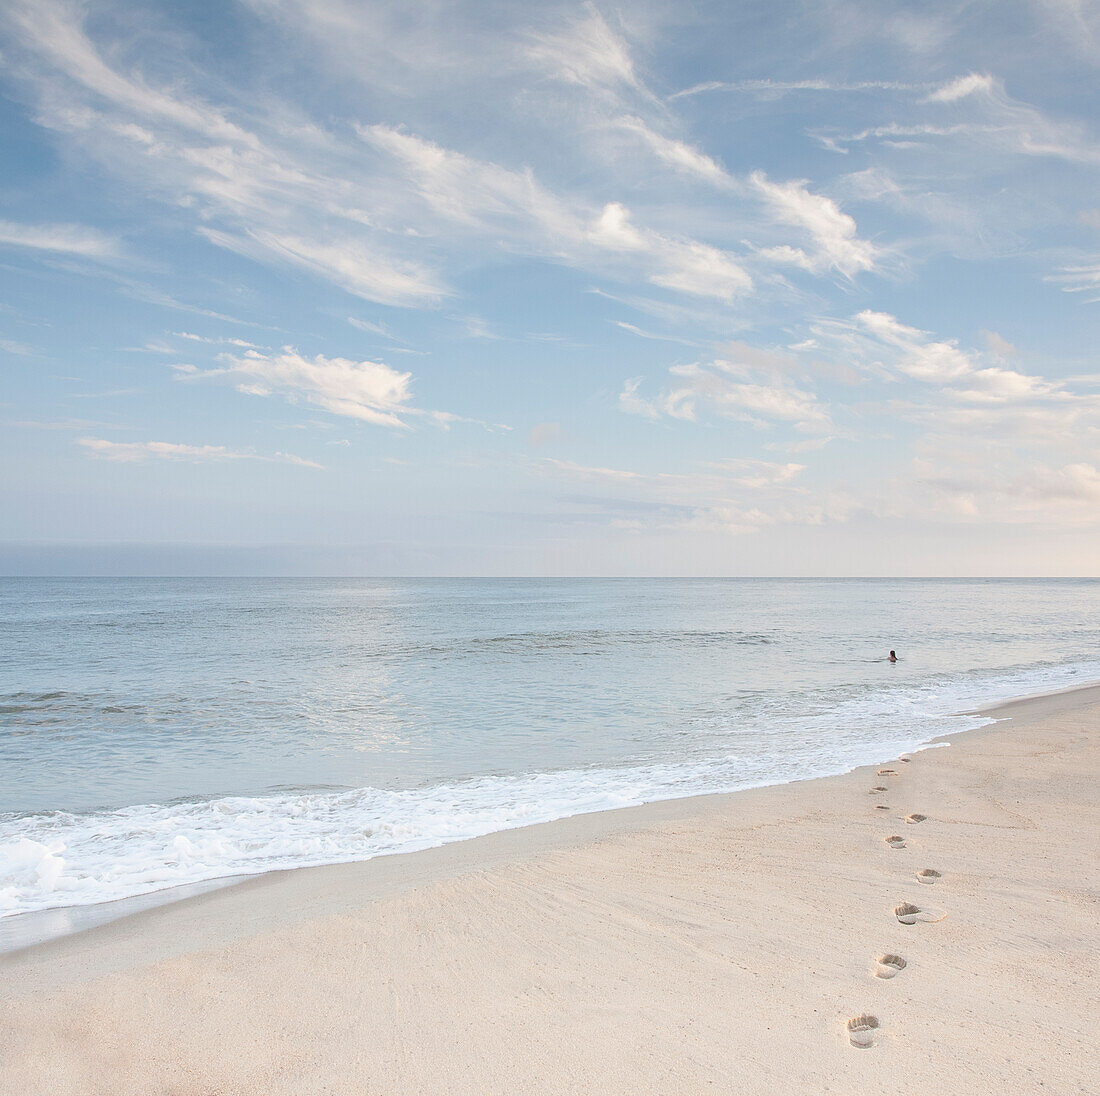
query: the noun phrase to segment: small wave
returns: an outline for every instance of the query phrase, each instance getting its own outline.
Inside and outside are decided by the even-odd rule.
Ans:
[[[455,647],[544,651],[555,648],[571,649],[597,647],[616,647],[627,644],[658,645],[748,645],[771,644],[779,641],[775,635],[724,630],[669,630],[647,629],[625,630],[585,629],[565,632],[526,632],[473,638],[457,642]]]
[[[23,692],[15,692],[7,694],[2,700],[9,702],[27,704],[38,704],[75,697],[83,699],[79,694],[75,694],[64,691],[52,691],[43,693]]]

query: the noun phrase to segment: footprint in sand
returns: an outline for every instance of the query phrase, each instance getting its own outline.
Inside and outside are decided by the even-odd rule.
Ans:
[[[862,1049],[869,1048],[874,1045],[875,1035],[879,1027],[879,1022],[876,1016],[868,1014],[863,1014],[848,1020],[847,1029],[852,1046]]]
[[[886,786],[876,786],[867,794],[879,794],[888,790]]]
[[[874,809],[881,811],[886,811],[890,809],[890,807],[886,805],[876,805]]]
[[[907,967],[906,960],[895,954],[882,954],[876,960],[875,976],[881,979],[891,979]]]
[[[906,756],[901,756],[898,760],[903,763],[910,763],[913,758]]]
[[[919,882],[927,884],[934,884],[942,877],[942,873],[933,869],[922,869],[916,873],[916,877]]]
[[[887,845],[894,849],[905,849],[905,839],[899,835],[891,835],[884,839]]]
[[[922,922],[934,923],[946,918],[946,911],[919,907],[911,903],[905,902],[894,908],[895,915],[901,924],[909,926]]]
[[[927,816],[917,813],[906,815],[905,821],[910,824],[918,824],[926,820]]]
[[[878,771],[877,775],[884,776],[890,776],[897,775],[896,770],[890,769],[883,769]]]

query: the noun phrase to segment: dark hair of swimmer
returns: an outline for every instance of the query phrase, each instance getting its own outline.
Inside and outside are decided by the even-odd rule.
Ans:
[[[897,658],[894,650],[889,651],[889,661],[896,662]]]

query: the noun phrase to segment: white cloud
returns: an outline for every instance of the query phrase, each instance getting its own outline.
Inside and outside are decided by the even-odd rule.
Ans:
[[[649,233],[650,252],[658,261],[658,269],[648,277],[651,283],[692,295],[729,301],[750,291],[753,287],[752,277],[740,265],[725,252],[709,245],[691,241],[672,240],[654,233]]]
[[[773,380],[769,383],[743,379],[749,371],[740,364],[719,359],[711,362],[698,362],[669,368],[669,386],[655,398],[646,400],[639,393],[640,379],[627,380],[619,397],[620,410],[655,419],[663,415],[692,422],[705,412],[762,426],[782,422],[806,431],[828,429],[830,415],[814,394],[783,380]]]
[[[842,146],[873,140],[880,140],[897,148],[917,147],[915,139],[955,137],[976,139],[1000,133],[1000,126],[973,122],[960,122],[949,124],[921,123],[891,123],[870,127],[842,136],[815,135],[824,145],[834,151],[848,151]]]
[[[890,314],[865,310],[855,317],[857,323],[882,342],[903,351],[897,362],[897,368],[906,374],[920,380],[932,383],[946,383],[958,380],[976,371],[976,363],[951,340],[938,341],[930,339],[927,333],[903,324]]]
[[[232,381],[240,393],[262,397],[279,396],[290,402],[305,401],[333,414],[382,426],[408,429],[407,418],[424,418],[447,430],[454,423],[470,423],[494,432],[509,432],[512,427],[440,410],[423,409],[412,406],[411,373],[398,371],[381,362],[315,355],[311,359],[289,346],[274,354],[251,349],[241,356],[221,355],[226,366],[199,372],[193,371],[181,379],[187,381],[222,378]]]
[[[85,437],[77,440],[77,444],[85,448],[95,456],[115,462],[131,463],[154,459],[195,463],[234,461],[255,461],[285,463],[316,469],[323,469],[322,465],[288,453],[278,452],[269,456],[231,450],[223,446],[182,444],[156,441],[142,442],[116,442],[104,439]]]
[[[619,124],[624,130],[636,134],[662,162],[687,175],[692,176],[724,189],[735,189],[739,185],[720,164],[698,149],[683,141],[665,136],[655,131],[638,117],[629,116],[621,119]]]
[[[634,253],[647,260],[651,268],[649,282],[694,295],[728,300],[751,290],[753,283],[749,274],[726,253],[716,248],[695,241],[673,239],[652,231],[638,229],[633,224],[628,210],[621,203],[613,202],[607,204],[592,224],[588,234],[589,240],[608,252]]]
[[[228,345],[243,349],[264,349],[260,345],[235,337],[216,337],[204,336],[189,332],[177,331],[172,331],[167,333],[176,338],[180,338],[188,341],[214,345]],[[170,348],[157,343],[144,347],[149,351],[161,353],[176,353]]]
[[[839,93],[887,90],[892,91],[910,91],[923,89],[928,85],[890,81],[861,81],[851,82],[820,80],[782,81],[770,79],[754,79],[733,82],[711,81],[701,83],[674,93],[668,97],[669,101],[713,91],[723,91],[756,93],[771,97],[801,91]]]
[[[955,79],[937,88],[926,97],[925,102],[950,103],[975,94],[991,95],[995,90],[997,85],[995,79],[989,74],[971,73]]]
[[[979,353],[962,350],[955,340],[934,339],[929,333],[903,324],[890,314],[866,310],[855,317],[856,325],[882,343],[897,351],[897,356],[889,364],[890,368],[924,383],[941,386],[943,394],[949,398],[966,402],[996,404],[1019,403],[1046,398],[1071,398],[1062,384],[1002,367],[986,365]],[[998,336],[987,332],[987,339],[999,358],[1016,350]]]
[[[805,229],[813,241],[815,252],[809,260],[801,250],[787,249],[786,253],[773,250],[772,256],[781,262],[786,254],[786,260],[818,270],[833,269],[849,278],[859,272],[874,269],[878,256],[878,249],[871,242],[858,238],[856,222],[827,197],[812,193],[804,182],[773,183],[761,171],[751,174],[751,182],[765,199],[777,220]]]
[[[332,413],[380,425],[402,428],[408,426],[400,415],[412,413],[410,384],[411,374],[398,372],[383,363],[317,356],[308,359],[290,346],[272,355],[252,350],[240,357],[230,359],[232,363],[228,368],[205,374],[224,373],[238,380],[238,386],[248,394],[263,395],[279,394],[290,399],[301,398]]]
[[[1061,388],[1060,383],[1044,381],[1040,378],[997,367],[977,369],[956,387],[950,390],[949,394],[959,399],[980,403],[1002,403],[1012,401],[1025,401],[1057,393]]]
[[[645,237],[631,224],[629,213],[621,203],[613,202],[607,204],[591,227],[589,236],[598,246],[615,251],[643,251],[646,247]]]
[[[66,224],[21,224],[0,219],[0,245],[76,255],[86,258],[100,259],[114,257],[118,252],[118,245],[116,240],[97,230],[78,225]]]

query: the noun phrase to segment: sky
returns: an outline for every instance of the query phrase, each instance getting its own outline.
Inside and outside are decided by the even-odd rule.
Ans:
[[[1100,575],[1100,3],[1087,0],[550,3],[314,0],[86,0],[0,0],[0,574],[593,575]]]

